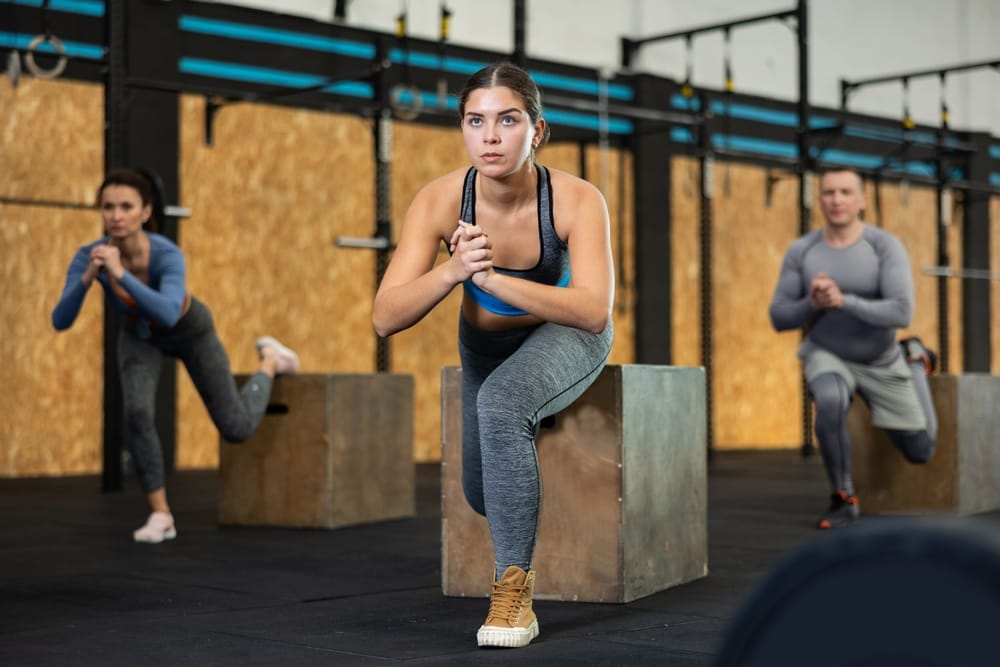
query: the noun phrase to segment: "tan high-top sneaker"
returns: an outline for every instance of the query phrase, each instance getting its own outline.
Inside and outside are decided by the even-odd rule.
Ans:
[[[499,582],[492,583],[489,613],[486,620],[477,633],[478,646],[511,647],[524,647],[539,634],[537,619],[532,609],[532,599],[535,576],[534,570],[527,572],[516,566],[509,566],[504,572]]]

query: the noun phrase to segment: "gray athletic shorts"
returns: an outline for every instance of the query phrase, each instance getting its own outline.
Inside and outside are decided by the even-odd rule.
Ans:
[[[921,408],[914,386],[910,368],[902,354],[897,355],[894,361],[886,366],[876,366],[847,362],[806,339],[797,351],[802,363],[806,381],[810,382],[821,374],[836,373],[846,381],[852,395],[858,392],[870,407],[873,425],[880,428],[899,430],[922,430],[926,428],[926,418]]]

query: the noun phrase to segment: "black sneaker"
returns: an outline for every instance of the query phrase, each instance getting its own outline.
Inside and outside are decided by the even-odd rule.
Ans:
[[[856,495],[848,495],[843,491],[839,491],[831,495],[831,503],[828,511],[821,516],[817,523],[816,528],[821,530],[845,527],[858,519],[860,513],[858,499]]]
[[[936,370],[937,364],[937,356],[933,351],[926,347],[918,337],[914,336],[902,339],[899,343],[905,359],[909,362],[922,361],[927,374],[930,375]]]

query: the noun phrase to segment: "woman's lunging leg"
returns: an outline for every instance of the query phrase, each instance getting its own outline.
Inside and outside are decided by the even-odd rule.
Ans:
[[[539,420],[566,408],[588,388],[604,366],[610,347],[611,327],[599,336],[553,324],[546,324],[537,328],[518,349],[486,378],[479,391],[476,404],[482,461],[482,480],[486,514],[493,540],[497,572],[501,573],[511,564],[529,571],[534,551],[541,497],[541,485],[535,443]]]

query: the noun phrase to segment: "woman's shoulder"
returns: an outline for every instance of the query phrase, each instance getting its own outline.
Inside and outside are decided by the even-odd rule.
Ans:
[[[599,189],[594,185],[586,180],[568,172],[558,169],[549,167],[545,167],[549,174],[549,179],[556,197],[558,197],[560,191],[568,191],[572,193],[576,196],[601,196]]]
[[[571,207],[575,210],[588,209],[592,207],[602,208],[606,206],[602,193],[595,185],[586,180],[568,172],[553,168],[546,167],[549,174],[549,179],[552,191],[553,205],[558,208],[563,210],[567,207]]]
[[[464,184],[465,178],[471,167],[465,166],[453,170],[441,175],[427,183],[421,188],[420,193],[427,192],[434,195],[440,195],[449,193],[453,193],[460,197]]]
[[[184,257],[183,253],[177,244],[167,237],[158,233],[150,232],[145,232],[150,242],[150,262],[173,261],[184,261]]]
[[[411,207],[415,210],[433,211],[437,212],[460,208],[465,177],[470,167],[464,167],[453,170],[434,179],[420,188],[414,198]],[[457,211],[454,218],[457,219]]]

